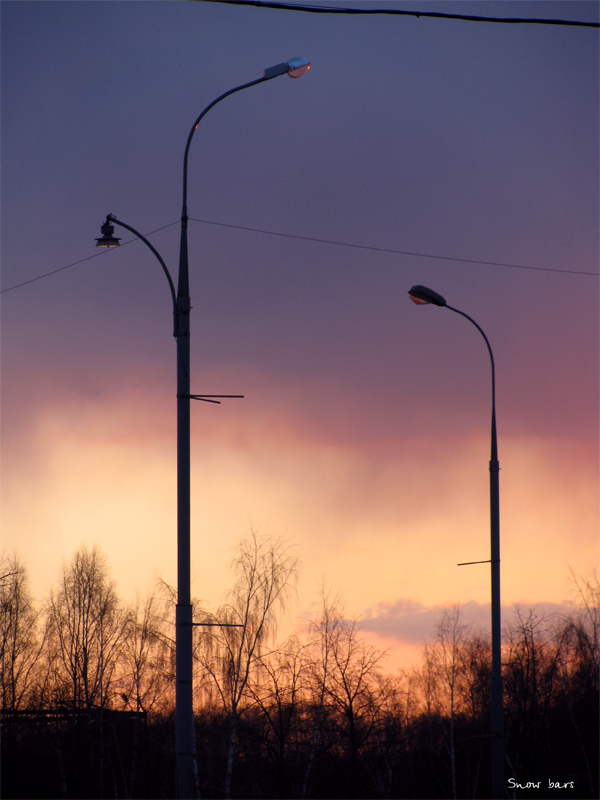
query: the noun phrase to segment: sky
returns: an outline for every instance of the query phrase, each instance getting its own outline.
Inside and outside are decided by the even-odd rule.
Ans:
[[[406,294],[414,283],[429,286],[482,326],[494,351],[499,446],[503,620],[510,621],[516,604],[564,614],[573,600],[570,574],[585,575],[598,564],[598,97],[598,31],[590,27],[491,24],[407,16],[324,15],[196,2],[6,0],[0,4],[2,51],[2,547],[26,563],[35,599],[41,604],[78,547],[96,545],[104,552],[124,601],[151,591],[157,578],[176,582],[176,470],[175,345],[168,283],[152,253],[123,228],[119,250],[94,249],[107,212],[147,235],[177,278],[183,152],[190,128],[202,109],[225,91],[262,76],[263,69],[300,55],[312,68],[298,81],[283,76],[235,94],[213,108],[202,121],[190,149],[188,188],[193,393],[245,395],[243,400],[192,404],[192,593],[204,607],[215,610],[232,584],[230,564],[239,540],[252,529],[283,538],[302,566],[287,629],[315,613],[321,584],[338,593],[373,645],[392,648],[391,664],[413,663],[445,606],[461,603],[467,623],[489,626],[490,567],[456,565],[489,558],[490,359],[482,337],[466,319],[443,308],[413,305]],[[382,2],[343,3],[344,6],[598,21],[597,2]]]

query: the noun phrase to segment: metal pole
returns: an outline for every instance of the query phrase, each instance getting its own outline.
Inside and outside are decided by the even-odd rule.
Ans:
[[[177,794],[178,800],[187,800],[196,796],[195,777],[195,739],[193,705],[193,656],[191,588],[190,507],[190,305],[187,229],[188,224],[187,205],[187,170],[190,145],[195,132],[204,115],[219,102],[231,94],[277,76],[263,77],[235,88],[223,94],[206,107],[196,120],[189,134],[184,154],[183,173],[183,195],[178,286],[176,306],[175,334],[177,342],[177,576],[176,635],[176,746]]]
[[[491,579],[491,625],[492,647],[492,670],[490,692],[491,722],[491,750],[492,800],[502,800],[505,796],[504,767],[503,709],[503,693],[501,659],[501,605],[500,582],[500,531],[499,508],[499,468],[497,440],[495,400],[495,366],[492,350],[486,335],[478,324],[469,316],[463,312],[446,304],[445,307],[468,319],[479,331],[485,340],[491,360],[492,378],[492,407],[490,477]]]
[[[503,715],[503,692],[501,662],[501,607],[500,584],[500,531],[499,508],[499,465],[497,447],[495,408],[494,403],[492,418],[492,442],[490,466],[490,507],[491,529],[491,611],[492,647],[491,706],[492,781],[492,799],[498,800],[505,797],[504,764]]]
[[[195,796],[194,773],[195,741],[193,707],[193,668],[190,545],[190,308],[189,287],[187,277],[187,215],[182,221],[179,280],[176,319],[177,363],[177,594],[176,617],[176,747],[177,769],[177,797],[186,800]]]
[[[219,102],[231,94],[287,73],[292,77],[298,77],[308,69],[308,61],[297,58],[265,70],[263,77],[241,85],[224,93],[206,107],[196,120],[187,138],[183,166],[183,194],[178,285],[177,295],[169,272],[162,258],[153,246],[142,234],[109,214],[105,223],[114,222],[130,230],[150,248],[159,261],[168,279],[173,302],[174,320],[174,334],[177,344],[177,589],[175,646],[176,676],[176,703],[175,716],[176,738],[176,796],[181,800],[193,799],[198,793],[195,758],[195,739],[193,705],[193,618],[191,601],[190,492],[190,399],[208,399],[190,392],[190,304],[187,232],[187,171],[189,150],[194,133],[205,114]],[[98,246],[118,246],[118,240],[103,243],[97,239]],[[207,402],[218,402],[212,398]]]

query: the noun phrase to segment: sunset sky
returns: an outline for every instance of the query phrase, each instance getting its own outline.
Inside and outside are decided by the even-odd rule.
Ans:
[[[176,277],[183,151],[190,127],[202,109],[224,91],[262,76],[263,68],[303,55],[312,67],[299,81],[283,76],[225,99],[204,118],[191,147],[188,196],[192,321],[192,392],[246,395],[219,405],[192,403],[192,593],[209,609],[218,607],[231,583],[230,562],[239,538],[252,528],[283,537],[302,564],[288,628],[313,612],[321,582],[340,594],[377,647],[394,646],[394,663],[409,663],[446,605],[461,602],[468,622],[489,624],[490,566],[456,567],[457,563],[489,558],[490,361],[484,342],[472,324],[447,309],[412,305],[406,292],[416,282],[429,286],[476,320],[489,337],[496,363],[501,515],[502,601],[505,621],[516,603],[562,612],[571,597],[568,572],[587,573],[598,563],[598,29],[481,23],[405,16],[324,15],[196,2],[11,2],[2,5],[2,548],[18,554],[29,570],[33,593],[40,604],[80,544],[98,545],[105,554],[124,601],[150,591],[157,577],[176,581],[175,356],[169,288],[157,260],[139,240],[108,253],[94,248],[108,212],[149,236]],[[598,21],[597,2],[382,2],[328,5]],[[134,237],[119,228],[123,245]]]

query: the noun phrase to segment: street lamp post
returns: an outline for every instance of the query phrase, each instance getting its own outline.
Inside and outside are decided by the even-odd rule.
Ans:
[[[177,797],[181,799],[195,797],[195,744],[192,683],[193,669],[192,633],[193,629],[191,597],[190,560],[190,398],[215,402],[206,396],[190,395],[190,303],[187,236],[187,175],[189,150],[194,133],[205,114],[219,102],[234,93],[285,74],[297,79],[309,69],[310,63],[304,58],[294,58],[288,61],[266,69],[262,77],[227,91],[207,106],[197,118],[188,136],[183,161],[183,194],[178,285],[176,294],[171,276],[162,258],[148,240],[133,228],[109,214],[102,228],[102,236],[96,240],[98,247],[119,247],[119,239],[115,237],[113,223],[130,230],[150,248],[159,261],[167,277],[172,297],[174,318],[174,334],[177,344],[177,594],[176,617],[176,733]]]
[[[474,325],[484,338],[491,361],[492,385],[491,456],[489,463],[490,475],[491,567],[491,621],[492,643],[492,671],[490,691],[491,721],[491,744],[492,798],[496,799],[505,797],[504,784],[503,698],[501,663],[501,608],[500,585],[500,534],[499,511],[499,467],[497,441],[495,401],[495,368],[492,350],[486,335],[478,324],[467,314],[448,305],[443,297],[427,287],[416,285],[409,290],[410,299],[417,305],[430,304],[447,308],[464,317]]]

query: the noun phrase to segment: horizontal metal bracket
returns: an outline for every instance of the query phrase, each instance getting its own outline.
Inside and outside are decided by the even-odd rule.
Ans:
[[[244,624],[222,623],[217,622],[213,623],[209,622],[199,623],[194,623],[193,621],[192,626],[215,627],[244,627]]]
[[[219,404],[221,399],[243,399],[245,395],[201,395],[192,394],[188,395],[178,395],[178,397],[186,397],[190,399]]]
[[[487,560],[468,562],[464,562],[457,564],[457,566],[472,565],[474,564],[491,563],[491,559],[487,559]]]

